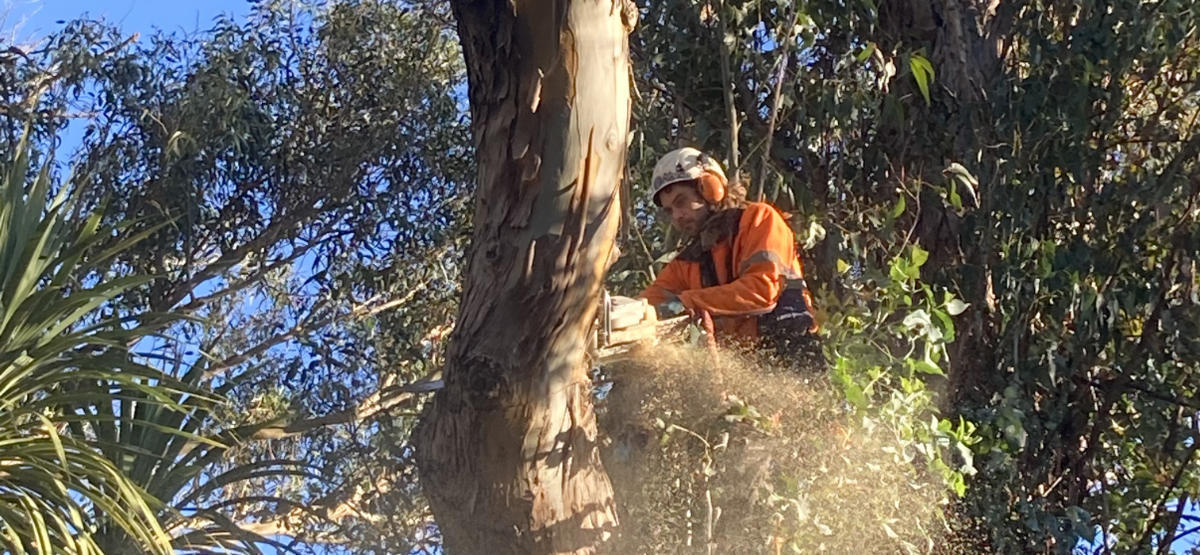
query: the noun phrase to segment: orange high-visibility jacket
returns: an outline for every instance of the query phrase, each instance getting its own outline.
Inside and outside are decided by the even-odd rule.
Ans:
[[[712,247],[711,252],[719,285],[703,287],[700,262],[677,257],[665,266],[654,282],[639,295],[654,306],[677,299],[696,315],[705,310],[713,316],[718,336],[728,339],[753,339],[758,337],[757,316],[771,312],[775,307],[788,279],[803,279],[803,266],[796,252],[794,235],[782,216],[774,207],[763,203],[748,203],[742,213],[736,236],[723,238]],[[803,294],[809,307],[814,306],[807,288]]]

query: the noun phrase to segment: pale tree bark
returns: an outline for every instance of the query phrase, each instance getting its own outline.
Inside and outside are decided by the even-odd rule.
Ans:
[[[413,436],[422,483],[449,553],[585,553],[595,551],[617,525],[612,489],[599,457],[596,428],[584,358],[587,336],[620,221],[619,184],[624,170],[630,111],[628,35],[636,18],[636,8],[623,0],[457,0],[452,3],[467,64],[478,173],[475,227],[458,318],[450,339],[444,372],[445,388],[435,395]]]

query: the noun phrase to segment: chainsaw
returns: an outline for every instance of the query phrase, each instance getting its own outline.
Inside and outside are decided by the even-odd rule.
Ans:
[[[691,317],[684,315],[662,320],[658,319],[655,309],[644,299],[610,295],[608,291],[604,291],[601,300],[602,304],[597,320],[591,348],[591,355],[596,364],[602,365],[631,357],[639,348],[654,345],[664,341],[683,340],[692,321]]]

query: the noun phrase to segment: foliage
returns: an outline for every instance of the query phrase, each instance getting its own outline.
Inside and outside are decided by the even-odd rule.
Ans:
[[[439,338],[453,309],[469,179],[465,117],[457,95],[463,65],[449,30],[446,6],[363,1],[328,3],[262,2],[245,23],[219,18],[210,30],[189,37],[165,34],[128,39],[103,22],[74,21],[29,51],[4,54],[6,125],[19,126],[18,115],[33,120],[35,142],[49,146],[67,136],[82,137],[74,162],[79,206],[103,208],[103,222],[132,221],[131,233],[147,232],[147,240],[113,258],[103,270],[118,276],[154,276],[105,303],[105,309],[126,316],[160,309],[191,317],[163,331],[168,340],[151,346],[151,363],[194,387],[212,387],[232,402],[186,413],[164,410],[152,413],[158,432],[121,436],[142,448],[123,467],[166,503],[159,515],[181,546],[250,550],[264,536],[280,534],[306,542],[335,544],[355,553],[407,551],[428,518],[416,490],[406,438],[417,398],[396,388],[431,372]],[[118,402],[104,412],[125,410]]]
[[[959,496],[965,495],[967,477],[976,474],[970,446],[980,441],[971,422],[935,416],[932,410],[934,392],[950,361],[947,347],[955,341],[953,317],[962,313],[968,306],[947,292],[936,296],[930,286],[919,281],[920,269],[930,254],[914,244],[907,256],[899,256],[892,261],[887,274],[868,268],[857,277],[850,275],[850,267],[843,262],[845,295],[841,297],[825,296],[820,299],[828,318],[829,333],[826,339],[832,358],[831,378],[850,404],[895,429],[903,447],[902,454],[910,462],[918,462],[928,466]]]
[[[862,338],[889,337],[863,360],[843,367],[849,384],[876,383],[874,401],[945,387],[946,422],[972,422],[980,441],[971,446],[976,473],[955,520],[974,544],[966,549],[993,551],[1069,551],[1099,530],[1098,548],[1126,551],[1168,548],[1179,527],[1195,476],[1195,334],[1197,161],[1197,9],[1189,3],[1075,3],[999,4],[991,9],[961,2],[795,3],[746,1],[703,4],[659,1],[648,8],[635,47],[642,101],[637,145],[647,145],[633,172],[641,183],[655,154],[676,144],[695,143],[732,159],[729,116],[721,91],[730,88],[737,108],[740,166],[754,191],[797,213],[793,225],[806,245],[806,268],[825,305],[835,356]],[[903,297],[946,308],[942,290],[966,303],[942,366],[949,378],[927,377],[915,385],[907,364],[888,364],[881,375],[872,360],[891,361],[922,333],[895,334],[913,309]],[[914,242],[930,254],[919,275],[935,296],[889,288],[887,275]],[[649,237],[625,269],[645,277],[653,261],[670,245]],[[722,39],[733,46],[731,72],[723,75],[714,55]],[[844,280],[846,269],[871,277]],[[790,51],[778,47],[791,36],[796,41]],[[871,310],[865,320],[855,305]]]
[[[106,303],[148,279],[144,277],[116,278],[103,272],[105,262],[144,239],[144,234],[126,234],[117,229],[101,226],[98,212],[78,222],[71,217],[76,203],[63,192],[52,196],[48,167],[29,172],[29,148],[18,140],[16,154],[0,167],[0,390],[0,442],[4,447],[0,462],[0,545],[8,553],[103,553],[101,539],[107,526],[124,532],[130,545],[150,553],[170,553],[169,539],[156,518],[157,501],[115,463],[134,450],[112,441],[117,427],[140,429],[139,418],[110,419],[94,414],[115,399],[138,399],[141,411],[171,407],[179,411],[205,403],[204,398],[133,357],[128,347],[158,332],[166,322],[162,316],[150,313],[126,319],[103,309]],[[108,249],[99,248],[106,239],[120,235],[120,240]]]

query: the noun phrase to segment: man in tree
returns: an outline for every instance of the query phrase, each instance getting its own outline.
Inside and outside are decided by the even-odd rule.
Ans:
[[[671,220],[671,225],[685,237],[685,247],[658,275],[656,280],[639,295],[654,305],[661,319],[686,312],[696,317],[707,313],[712,317],[717,338],[726,344],[764,345],[791,359],[798,349],[813,353],[816,324],[811,313],[812,301],[806,287],[794,237],[781,212],[766,203],[747,202],[745,186],[729,182],[716,159],[691,147],[674,150],[658,160],[653,171],[651,197]]]

